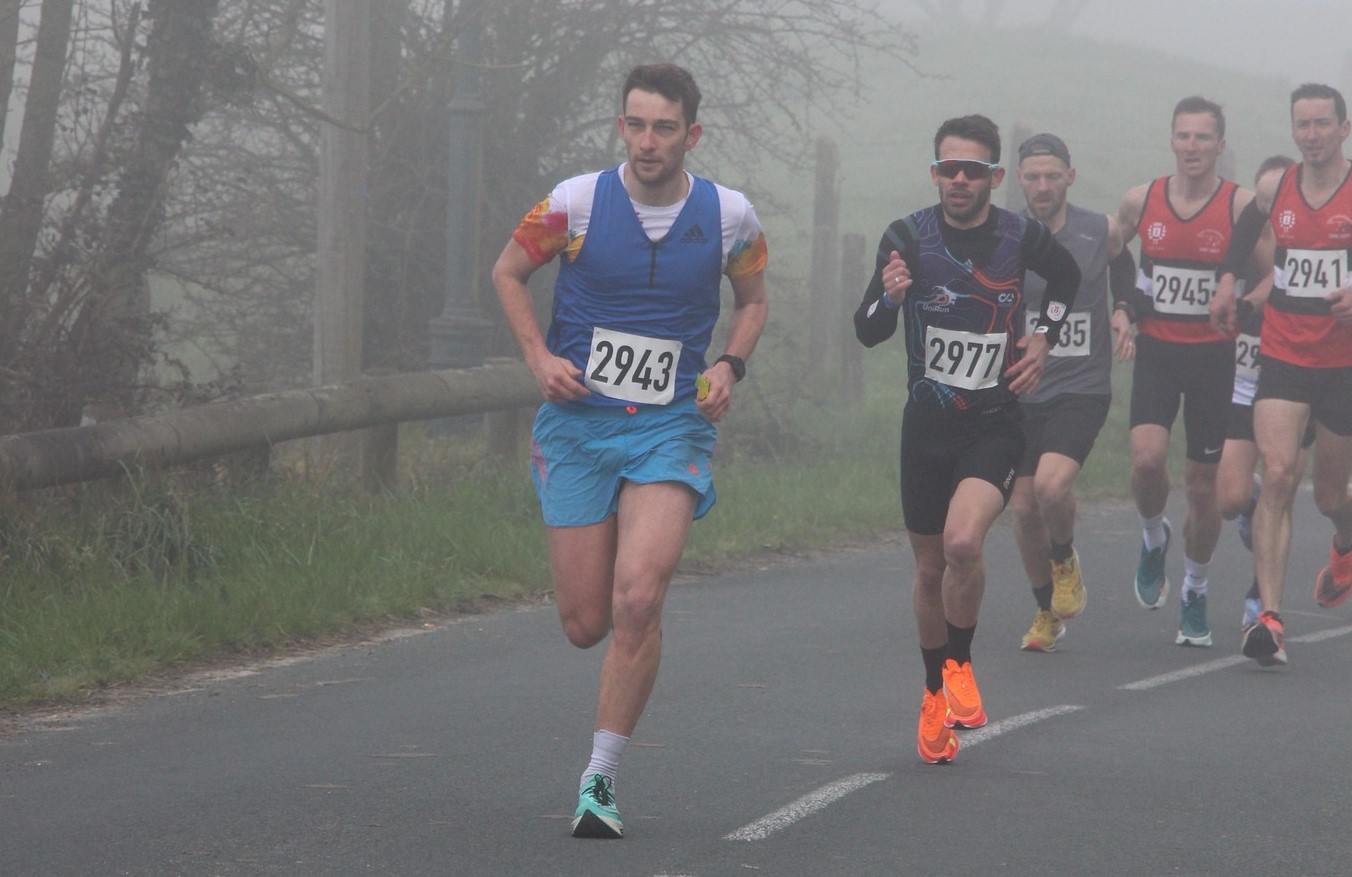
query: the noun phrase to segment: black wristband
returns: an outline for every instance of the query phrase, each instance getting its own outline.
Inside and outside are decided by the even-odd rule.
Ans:
[[[724,354],[717,359],[715,363],[724,362],[730,365],[734,375],[735,381],[739,382],[745,377],[746,371],[746,365],[744,360],[740,357],[728,354]]]

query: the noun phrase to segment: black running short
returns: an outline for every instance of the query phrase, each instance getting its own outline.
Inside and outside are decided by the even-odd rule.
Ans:
[[[1252,443],[1256,442],[1253,421],[1253,406],[1232,402],[1227,435],[1227,440],[1233,440],[1246,441]],[[1313,445],[1316,433],[1316,425],[1315,420],[1312,416],[1308,422],[1301,446],[1307,449]]]
[[[917,535],[936,535],[943,532],[952,496],[961,480],[974,477],[994,484],[1007,503],[1013,486],[1016,467],[1023,453],[1024,439],[1017,404],[981,412],[948,412],[921,404],[908,403],[904,409],[901,436],[901,497],[905,524],[908,531]]]
[[[1235,371],[1234,341],[1199,344],[1167,343],[1146,335],[1138,335],[1130,408],[1130,427],[1152,424],[1171,429],[1182,403],[1188,460],[1203,463],[1217,464],[1226,437]]]
[[[1021,405],[1026,446],[1017,471],[1020,477],[1034,474],[1041,456],[1046,453],[1057,453],[1070,458],[1082,466],[1087,458],[1108,415],[1111,399],[1110,394],[1065,394],[1037,403],[1025,403]]]
[[[1302,367],[1264,356],[1260,354],[1261,364],[1255,401],[1266,398],[1281,399],[1311,405],[1311,420],[1316,420],[1327,429],[1340,436],[1352,436],[1352,367],[1322,368]]]

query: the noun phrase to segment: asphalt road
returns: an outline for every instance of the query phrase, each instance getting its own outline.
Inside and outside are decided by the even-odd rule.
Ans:
[[[567,836],[577,780],[588,752],[599,649],[581,653],[565,644],[551,606],[486,614],[299,659],[184,680],[174,690],[76,716],[43,717],[0,737],[0,875],[577,875],[641,877],[784,875],[1342,875],[1352,872],[1352,603],[1328,612],[1312,602],[1312,578],[1325,561],[1330,530],[1305,491],[1300,498],[1286,607],[1289,667],[1264,669],[1238,655],[1239,623],[1251,560],[1228,525],[1213,563],[1211,609],[1215,648],[1174,646],[1183,556],[1176,547],[1167,561],[1173,588],[1167,608],[1147,613],[1130,592],[1139,541],[1134,512],[1124,505],[1083,507],[1078,539],[1090,600],[1054,655],[1023,653],[1017,647],[1034,611],[1005,516],[988,545],[990,580],[973,654],[991,725],[966,734],[956,763],[931,767],[918,761],[913,741],[923,676],[909,604],[910,558],[900,541],[677,581],[668,600],[664,665],[653,700],[624,759],[616,791],[629,835],[619,842],[577,841]]]

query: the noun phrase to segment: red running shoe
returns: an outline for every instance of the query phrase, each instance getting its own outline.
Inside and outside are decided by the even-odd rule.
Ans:
[[[1317,578],[1314,596],[1317,603],[1324,608],[1334,608],[1342,604],[1352,592],[1352,551],[1345,554],[1339,554],[1335,547],[1331,547],[1329,565],[1321,570]]]

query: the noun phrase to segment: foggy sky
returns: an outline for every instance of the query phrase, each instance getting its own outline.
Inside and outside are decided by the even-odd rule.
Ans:
[[[1292,86],[1309,80],[1343,87],[1344,58],[1352,49],[1348,36],[1352,15],[1352,3],[1347,0],[1225,0],[1219,3],[1196,0],[1096,0],[1077,22],[1073,32],[1142,45],[1199,61],[1282,77]],[[1040,5],[1039,0],[1011,0],[1009,8]],[[1179,33],[1196,34],[1198,38],[1184,41]]]
[[[1344,80],[1344,57],[1351,52],[1352,0],[1121,0],[1091,0],[1072,26],[1071,33],[1132,45],[1143,46],[1205,64],[1246,69],[1254,73],[1282,77],[1292,86],[1309,80],[1341,87],[1352,85]],[[1004,0],[1001,22],[1010,26],[1044,22],[1056,4],[1055,0]],[[984,14],[988,0],[929,0],[947,7],[961,6],[971,18]],[[913,19],[921,14],[916,0],[879,0],[902,18]]]

